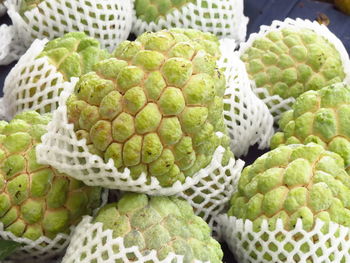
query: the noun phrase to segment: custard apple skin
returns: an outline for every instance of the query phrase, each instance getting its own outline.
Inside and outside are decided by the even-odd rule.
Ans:
[[[275,229],[277,219],[281,219],[286,230],[294,229],[298,218],[303,222],[303,228],[307,231],[312,230],[317,219],[325,221],[324,232],[327,228],[327,224],[331,221],[347,227],[350,227],[350,178],[344,169],[343,159],[335,153],[327,151],[320,145],[311,143],[307,145],[293,145],[281,146],[263,155],[252,164],[244,169],[238,183],[238,191],[233,196],[230,202],[229,216],[234,216],[241,219],[250,219],[253,223],[254,231],[259,231],[263,220],[267,220],[270,231]]]
[[[272,149],[276,148],[280,145],[287,144],[306,144],[311,142],[316,143],[324,147],[328,150],[339,154],[344,160],[346,170],[349,171],[350,163],[350,122],[349,118],[350,114],[350,85],[339,83],[324,88],[317,91],[308,91],[301,95],[296,101],[291,110],[284,113],[279,122],[280,132],[278,132],[272,137],[270,145]]]
[[[183,182],[187,176],[191,176],[209,164],[216,149],[227,137],[227,132],[223,117],[223,97],[226,85],[224,74],[217,68],[216,61],[220,55],[218,41],[212,41],[212,35],[194,30],[174,29],[155,33],[143,33],[134,42],[126,41],[120,44],[114,52],[114,57],[97,63],[94,67],[95,71],[82,76],[76,86],[74,92],[67,101],[68,122],[73,123],[78,139],[85,139],[91,153],[99,155],[106,161],[113,159],[115,167],[119,169],[130,168],[132,179],[137,179],[144,171],[148,177],[156,177],[163,187],[171,186],[177,181]],[[221,139],[217,132],[225,134]]]
[[[340,55],[332,43],[312,30],[306,29],[299,29],[291,26],[279,30],[275,30],[270,32],[263,37],[256,39],[253,43],[241,56],[242,61],[246,64],[247,71],[251,80],[253,80],[258,88],[266,88],[270,96],[279,95],[281,98],[286,99],[291,97],[296,98],[307,90],[317,90],[324,87],[344,80],[345,76]],[[263,99],[262,95],[259,96]]]
[[[77,224],[83,215],[91,213],[93,209],[98,207],[100,203],[101,188],[87,186],[82,183],[59,172],[50,166],[39,164],[36,159],[36,147],[41,141],[41,137],[46,131],[46,126],[51,119],[50,115],[40,115],[32,110],[17,115],[10,123],[0,121],[0,221],[3,225],[5,231],[11,232],[16,236],[35,240],[43,236],[53,239],[58,233],[68,233],[71,226]]]
[[[159,260],[163,260],[172,252],[178,255],[184,255],[183,263],[189,263],[195,260],[214,263],[222,262],[223,254],[220,244],[216,240],[211,237],[211,230],[207,224],[199,217],[195,215],[191,206],[185,201],[175,197],[170,197],[158,196],[150,197],[144,194],[127,193],[116,203],[109,204],[100,209],[93,222],[103,223],[103,230],[109,229],[113,231],[113,237],[116,238],[120,237],[124,238],[124,243],[125,247],[138,246],[142,255],[146,255],[152,250],[156,250]],[[130,261],[136,260],[133,255],[128,257]]]
[[[161,18],[165,18],[167,14],[180,9],[185,5],[191,3],[195,3],[197,0],[135,0],[134,6],[136,13],[136,17],[148,23],[153,22],[157,23]]]
[[[94,65],[100,60],[109,58],[110,56],[106,50],[101,49],[99,41],[91,37],[88,37],[84,32],[72,32],[66,34],[61,37],[52,40],[47,43],[43,51],[39,56],[40,57],[46,56],[49,60],[49,62],[55,66],[59,72],[63,75],[65,80],[69,81],[71,77],[79,77],[84,74],[92,71]]]
[[[36,7],[42,2],[45,0],[21,0],[20,5],[20,7],[19,12],[22,17],[25,12],[30,10]]]

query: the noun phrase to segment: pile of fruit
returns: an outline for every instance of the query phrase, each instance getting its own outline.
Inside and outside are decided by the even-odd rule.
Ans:
[[[85,20],[80,21],[83,27],[71,25],[77,22],[72,14],[65,23],[73,27],[70,33],[57,28],[54,35],[46,34],[51,40],[36,40],[15,66],[5,82],[4,97],[1,101],[4,119],[0,123],[0,259],[12,262],[61,262],[65,263],[130,262],[223,262],[223,251],[217,239],[225,240],[239,262],[349,262],[350,213],[350,60],[342,43],[324,26],[303,19],[276,21],[242,43],[238,32],[246,32],[246,20],[241,9],[230,10],[242,23],[231,23],[226,13],[227,27],[213,21],[224,13],[222,7],[231,5],[222,0],[125,0],[133,17],[134,35],[127,40],[115,37],[113,44],[106,44],[103,30],[109,33],[123,28],[102,28]],[[268,115],[264,125],[277,132],[264,134],[270,141],[270,150],[242,170],[243,163],[232,152],[247,152],[232,142],[235,130],[242,130],[252,138],[258,131],[229,116],[235,115],[254,123],[244,111],[257,111],[252,101],[229,93],[228,89],[246,92],[265,108]],[[17,11],[27,25],[32,25],[29,19],[36,11],[45,16],[45,8],[52,8],[48,0],[21,0]],[[107,23],[118,18],[117,14],[104,13],[104,5],[98,4],[89,16]],[[180,16],[191,10],[202,10],[204,15],[194,12],[194,24],[184,22]],[[89,1],[85,1],[86,8],[76,8],[80,15],[93,6]],[[231,108],[230,100],[241,102],[246,108]],[[33,31],[45,34],[45,28],[32,27]],[[231,51],[225,49],[225,43],[232,43]],[[103,31],[82,30],[86,26]],[[260,119],[267,115],[261,111]]]

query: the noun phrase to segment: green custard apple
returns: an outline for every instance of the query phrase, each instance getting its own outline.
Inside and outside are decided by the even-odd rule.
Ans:
[[[245,168],[238,183],[238,192],[233,195],[230,203],[231,207],[228,212],[228,216],[234,216],[241,219],[248,219],[252,221],[255,230],[259,231],[262,221],[267,220],[272,231],[275,227],[277,219],[281,219],[286,230],[293,230],[298,219],[302,220],[303,228],[308,231],[313,229],[317,218],[327,223],[331,221],[350,228],[350,176],[345,172],[343,159],[335,153],[327,151],[320,145],[311,143],[307,145],[295,145],[281,146],[259,157],[252,165]]]
[[[99,41],[91,37],[88,37],[84,32],[71,32],[48,42],[39,57],[48,57],[50,63],[54,65],[57,69],[64,77],[65,80],[69,81],[71,77],[79,77],[84,74],[92,71],[93,67],[97,62],[110,56],[106,50],[101,49]]]
[[[103,224],[104,230],[109,229],[113,231],[113,237],[116,238],[120,237],[124,238],[124,243],[125,247],[137,246],[144,257],[152,250],[156,250],[159,260],[163,260],[172,252],[178,255],[184,255],[183,262],[188,263],[198,260],[205,262],[217,263],[222,262],[223,254],[219,243],[211,237],[211,230],[207,224],[199,217],[195,215],[192,208],[187,202],[175,197],[150,197],[144,194],[127,193],[116,203],[108,204],[100,210],[94,220]],[[137,259],[135,255],[129,253],[128,258],[131,262]]]
[[[110,56],[106,50],[100,49],[100,44],[96,39],[89,37],[84,33],[78,32],[71,33],[68,33],[61,37],[50,41],[47,43],[44,49],[37,58],[47,57],[50,64],[52,64],[63,77],[63,81],[70,81],[71,77],[79,77],[84,74],[90,72],[95,64],[102,59],[106,59]],[[38,92],[42,92],[48,85],[38,85],[30,88],[29,91],[29,96],[34,97]],[[40,75],[40,67],[38,74],[36,77],[38,82],[48,77],[44,71]],[[50,103],[49,105],[46,105],[43,112],[51,112],[53,109]],[[56,78],[51,81],[50,85],[54,86],[58,83]],[[39,96],[36,102],[41,103],[44,97]],[[28,105],[30,109],[35,102],[29,102]],[[47,98],[51,99],[53,95],[49,93]],[[17,112],[23,108],[18,107]],[[20,82],[25,86],[26,82]]]
[[[167,14],[180,9],[185,5],[191,3],[195,3],[197,0],[135,0],[134,7],[136,11],[136,17],[148,23],[153,22],[157,23],[161,18],[165,18]]]
[[[81,77],[67,103],[68,121],[73,124],[77,137],[85,139],[91,153],[99,155],[106,161],[113,159],[115,167],[122,170],[126,167],[130,169],[132,178],[137,179],[144,171],[148,177],[156,177],[163,187],[171,186],[177,181],[183,182],[187,176],[191,176],[209,164],[216,149],[227,137],[227,132],[223,117],[223,97],[226,86],[224,74],[218,68],[216,62],[220,55],[218,41],[213,35],[194,30],[171,29],[153,33],[144,33],[133,42],[127,41],[120,44],[114,52],[113,58],[103,60],[96,64],[93,71]],[[219,136],[216,132],[221,132],[223,136]]]
[[[262,37],[256,39],[252,44],[240,57],[246,65],[247,72],[258,88],[266,88],[270,96],[279,95],[281,98],[286,99],[291,97],[296,98],[307,90],[317,90],[324,87],[344,80],[345,75],[341,58],[339,53],[332,43],[322,36],[309,29],[289,26],[282,29],[274,30]]]
[[[308,91],[301,95],[296,101],[291,110],[284,113],[279,122],[281,132],[277,132],[271,139],[271,148],[273,149],[283,144],[306,144],[312,142],[322,145],[328,150],[336,153],[343,157],[346,169],[349,170],[350,164],[350,85],[339,83],[324,88],[317,91]]]
[[[68,233],[71,226],[77,224],[85,214],[91,214],[93,209],[97,208],[100,203],[101,188],[87,186],[82,183],[59,172],[50,166],[39,164],[36,159],[36,147],[41,141],[41,137],[46,131],[46,127],[51,117],[47,115],[40,115],[32,110],[18,115],[10,122],[0,121],[0,221],[3,225],[5,231],[12,232],[15,236],[35,240],[43,236],[53,239],[58,233]]]
[[[36,7],[42,2],[45,0],[21,0],[20,3],[20,7],[19,11],[20,15],[23,15],[25,12],[30,10]]]

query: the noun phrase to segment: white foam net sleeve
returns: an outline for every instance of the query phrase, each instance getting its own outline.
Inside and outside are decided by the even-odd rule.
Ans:
[[[14,253],[6,259],[10,262],[26,262],[31,263],[35,262],[50,263],[58,262],[52,258],[63,255],[77,226],[71,226],[69,234],[60,233],[53,239],[43,236],[36,240],[35,241],[25,238],[18,237],[8,231],[5,231],[2,223],[0,221],[0,239],[7,240],[11,240],[16,242],[22,244],[22,246],[16,249]],[[101,205],[93,211],[94,216],[98,212],[99,208],[103,206],[107,203],[109,191],[103,188],[101,196]]]
[[[183,263],[183,256],[170,253],[165,259],[161,260],[158,259],[155,250],[151,250],[147,255],[142,255],[142,253],[137,246],[129,247],[125,247],[123,238],[113,238],[113,230],[103,230],[103,223],[92,223],[92,217],[86,216],[76,228],[66,253],[61,263],[86,263],[97,262],[102,263],[121,262],[140,262],[167,263],[172,262]],[[132,261],[128,260],[128,256],[133,256],[134,258]],[[195,260],[194,263],[202,263],[201,261]]]
[[[63,75],[59,72],[58,72],[56,67],[50,63],[47,57],[36,58],[44,48],[48,40],[35,40],[31,46],[11,70],[5,80],[3,92],[4,92],[4,96],[2,99],[2,115],[9,120],[19,113],[26,110],[35,110],[41,113],[50,112],[54,110],[58,107],[59,93],[63,90],[66,85],[70,85],[70,82],[65,81]]]
[[[225,73],[227,84],[224,101],[225,106],[224,109],[225,122],[229,132],[231,140],[231,149],[237,157],[247,154],[250,146],[258,143],[259,149],[267,148],[271,137],[274,133],[273,122],[273,117],[265,103],[256,96],[252,91],[250,85],[250,81],[243,62],[240,59],[236,52],[234,52],[235,47],[233,41],[229,39],[221,39],[220,45],[222,56],[218,64],[220,67],[225,69]]]
[[[117,170],[114,165],[114,161],[111,158],[106,164],[102,158],[89,152],[85,139],[78,140],[73,128],[73,124],[68,124],[66,101],[74,89],[74,83],[77,79],[72,77],[72,82],[62,91],[59,100],[59,107],[53,113],[52,121],[48,124],[48,132],[42,138],[42,143],[37,146],[37,157],[39,163],[51,165],[61,172],[69,175],[83,182],[88,185],[106,187],[104,188],[126,191],[146,193],[150,195],[173,195],[182,192],[187,189],[196,184],[202,179],[222,166],[221,164],[225,149],[220,146],[216,149],[211,162],[208,166],[202,169],[192,176],[188,176],[182,184],[179,180],[169,187],[162,187],[156,177],[151,177],[149,183],[145,173],[142,173],[136,181],[130,177],[130,170],[126,168],[123,172]],[[218,136],[223,135],[218,132]]]
[[[226,37],[233,38],[240,42],[245,40],[247,30],[248,18],[244,16],[243,10],[244,8],[244,0],[198,0],[194,3],[189,3],[169,13],[164,17],[160,18],[157,23],[153,22],[148,23],[136,17],[136,11],[134,10],[132,31],[137,35],[139,35],[147,31],[158,31],[164,29],[168,29],[176,27],[181,28],[188,28],[197,29],[206,32],[210,32],[220,37]]]
[[[298,220],[294,229],[289,231],[284,229],[282,220],[278,218],[275,230],[269,230],[268,222],[264,220],[261,225],[259,232],[253,232],[253,221],[240,219],[221,214],[220,219],[222,234],[230,249],[240,263],[253,263],[287,262],[291,263],[296,262],[304,263],[305,262],[312,262],[316,263],[320,262],[329,263],[350,262],[350,253],[349,255],[350,244],[349,240],[350,236],[350,228],[342,226],[333,222],[329,223],[328,231],[322,232],[322,228],[325,223],[318,218],[311,232],[304,230],[301,219]]]
[[[16,30],[18,36],[21,40],[21,44],[27,47],[36,39],[41,39],[45,38],[52,39],[60,37],[66,33],[77,31],[84,32],[88,35],[97,39],[101,43],[101,47],[111,51],[121,42],[127,39],[131,31],[132,19],[132,5],[131,0],[87,0],[83,1],[75,0],[44,0],[36,7],[24,13],[23,17],[19,14],[20,4],[20,0],[7,0],[8,13]]]
[[[246,42],[241,43],[239,51],[238,50],[239,57],[244,54],[247,49],[250,48],[255,40],[264,36],[272,31],[279,30],[288,27],[304,28],[312,30],[326,39],[333,45],[339,53],[343,66],[344,72],[346,76],[344,81],[350,83],[350,61],[349,56],[341,40],[336,37],[325,25],[321,25],[316,21],[305,20],[298,18],[295,20],[288,18],[283,21],[278,21],[276,20],[272,22],[271,26],[266,26],[264,25],[260,27],[260,31],[257,33],[251,34]],[[290,98],[284,99],[277,95],[271,96],[265,88],[257,87],[256,86],[254,81],[252,81],[251,86],[253,90],[268,106],[274,118],[277,122],[281,116],[281,114],[287,110],[291,109],[291,107],[295,101],[295,98]]]
[[[9,25],[3,24],[0,27],[0,65],[6,65],[18,59],[26,50],[26,49],[19,38],[16,29],[13,25]]]
[[[194,209],[195,214],[203,218],[208,224],[212,230],[214,237],[220,239],[217,219],[218,215],[222,213],[226,209],[230,199],[235,191],[242,170],[244,166],[244,162],[240,160],[235,161],[232,157],[226,167],[218,167],[216,171],[201,179],[198,184],[193,186],[184,192],[180,193],[179,196],[189,202]]]

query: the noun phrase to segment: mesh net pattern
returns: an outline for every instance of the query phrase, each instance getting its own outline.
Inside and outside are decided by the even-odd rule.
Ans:
[[[221,232],[225,240],[238,261],[242,263],[259,262],[263,263],[274,262],[312,262],[316,263],[323,262],[349,262],[350,258],[349,250],[350,246],[349,240],[350,234],[350,228],[345,227],[332,222],[329,223],[329,230],[326,232],[322,232],[322,228],[325,223],[318,218],[312,231],[304,231],[301,219],[298,219],[295,229],[288,231],[284,229],[281,219],[277,220],[276,228],[273,231],[269,229],[268,223],[265,219],[262,224],[259,232],[253,232],[253,223],[249,220],[238,219],[235,217],[229,217],[226,215],[222,215],[218,218],[221,225]]]
[[[36,39],[42,39],[46,38],[51,39],[64,35],[65,33],[77,31],[84,32],[88,35],[95,38],[100,41],[101,47],[112,51],[121,42],[127,39],[131,29],[132,21],[132,3],[128,0],[119,1],[109,0],[90,0],[82,1],[76,0],[72,1],[68,0],[56,0],[52,1],[46,0],[42,1],[38,6],[24,13],[23,17],[19,14],[20,0],[8,0],[8,13],[14,26],[12,34],[12,38],[18,38],[22,41],[12,41],[11,45],[16,46],[17,49],[24,50]],[[7,54],[14,59],[18,59],[21,54],[17,54],[11,52]]]
[[[206,32],[210,32],[220,37],[227,37],[236,39],[240,42],[245,40],[247,28],[248,18],[244,16],[243,11],[244,5],[243,0],[197,0],[196,3],[189,3],[183,6],[179,10],[175,10],[164,17],[159,19],[157,23],[153,22],[148,23],[136,17],[136,13],[134,10],[134,18],[132,31],[137,35],[139,35],[147,31],[158,31],[162,29],[168,28],[168,29],[176,27],[183,28],[191,28],[200,30]]]
[[[103,226],[102,223],[92,223],[92,218],[87,216],[86,216],[76,228],[70,244],[64,257],[61,263],[71,263],[112,262],[130,262],[127,256],[132,256],[136,259],[132,262],[152,262],[156,263],[177,262],[183,262],[183,256],[177,255],[170,253],[164,260],[160,260],[157,258],[155,249],[151,251],[147,255],[143,256],[137,246],[127,248],[125,247],[123,238],[113,238],[112,230],[103,230]],[[196,261],[193,263],[201,263],[201,261]]]
[[[26,263],[39,262],[54,263],[58,260],[54,260],[53,258],[62,255],[69,244],[74,231],[78,226],[74,226],[70,227],[70,234],[59,234],[53,239],[44,236],[34,241],[26,238],[22,238],[17,237],[9,231],[5,231],[2,223],[0,221],[0,239],[7,240],[11,240],[22,244],[21,247],[16,249],[15,253],[8,257],[5,262],[0,262],[5,263],[19,262],[20,261]],[[100,207],[104,206],[108,200],[109,190],[103,190],[101,197],[101,203]],[[96,214],[99,208],[94,210],[93,214]]]
[[[46,57],[37,58],[44,48],[48,40],[35,40],[31,46],[18,62],[5,79],[2,114],[6,119],[10,119],[18,113],[27,110],[35,110],[41,113],[55,110],[58,106],[59,93],[70,82],[65,82],[62,74],[58,72],[56,67],[51,64]]]
[[[173,195],[181,192],[198,183],[200,179],[205,177],[218,169],[222,172],[233,168],[228,166],[222,167],[222,160],[225,149],[220,146],[217,148],[210,164],[191,177],[187,177],[183,184],[178,181],[170,187],[161,187],[158,180],[154,177],[151,178],[151,182],[147,185],[147,179],[144,173],[136,180],[132,179],[130,175],[130,170],[126,168],[122,173],[115,168],[112,158],[106,164],[101,157],[90,153],[84,139],[78,140],[74,131],[72,124],[68,124],[67,115],[67,109],[65,102],[70,95],[74,88],[74,84],[72,82],[70,86],[63,90],[60,96],[59,107],[53,114],[53,118],[48,127],[48,133],[42,137],[42,144],[38,145],[37,150],[38,162],[45,164],[50,164],[58,170],[84,182],[85,184],[105,187],[111,189],[116,189],[125,191],[140,192],[146,193],[150,195]]]
[[[268,107],[252,91],[250,87],[250,81],[243,62],[239,59],[238,55],[234,51],[234,43],[229,39],[222,39],[220,43],[221,51],[223,55],[219,63],[220,67],[224,68],[227,82],[227,87],[224,100],[225,107],[224,108],[225,121],[231,138],[231,148],[235,155],[239,156],[247,154],[250,146],[257,143],[260,149],[268,148],[270,139],[274,132],[273,125],[273,117],[270,113]]]
[[[183,192],[178,195],[188,201],[194,209],[196,215],[200,216],[206,221],[213,231],[213,235],[217,238],[220,238],[219,233],[219,225],[217,221],[217,216],[226,209],[231,197],[236,190],[239,178],[244,165],[244,161],[231,159],[227,166],[231,169],[224,169],[224,172],[220,167],[206,177],[202,178],[199,183],[193,186],[184,192]]]
[[[326,39],[333,44],[336,49],[339,53],[342,61],[344,70],[346,77],[345,81],[348,82],[350,81],[350,62],[348,54],[344,46],[340,40],[324,25],[319,24],[317,21],[312,22],[309,20],[303,20],[299,18],[295,20],[288,18],[283,21],[273,21],[271,26],[261,26],[260,31],[257,33],[251,34],[248,40],[244,43],[242,43],[238,52],[239,57],[251,46],[255,40],[264,36],[270,32],[292,26],[293,27],[304,28],[312,30]],[[257,96],[261,98],[269,108],[271,113],[274,117],[275,121],[278,121],[282,113],[290,109],[295,100],[294,98],[284,99],[277,95],[271,96],[266,88],[256,87],[255,82],[251,81],[251,85],[252,89]]]

